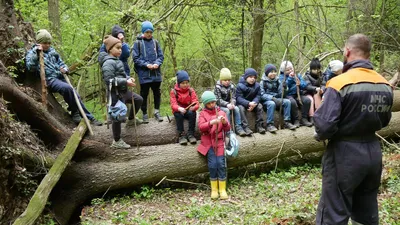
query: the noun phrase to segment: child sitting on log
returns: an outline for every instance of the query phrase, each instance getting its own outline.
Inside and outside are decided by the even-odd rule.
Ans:
[[[106,36],[103,42],[105,44],[107,53],[105,52],[100,52],[99,59],[102,70],[103,79],[107,87],[107,96],[109,96],[109,108],[108,112],[111,117],[112,123],[113,142],[111,145],[112,148],[126,149],[132,147],[121,139],[121,123],[126,121],[125,117],[127,109],[125,102],[129,102],[133,104],[132,99],[134,100],[135,112],[139,110],[143,100],[141,96],[128,90],[128,86],[133,88],[136,84],[134,79],[126,75],[123,62],[118,58],[121,54],[122,44],[120,40],[112,36]],[[132,109],[128,118],[132,120],[134,116]]]
[[[277,68],[272,64],[267,64],[265,67],[263,76],[262,76],[260,84],[261,90],[261,100],[263,104],[265,110],[267,114],[267,131],[273,133],[278,129],[274,125],[274,113],[276,108],[283,107],[284,123],[284,128],[287,129],[294,130],[297,128],[291,122],[291,105],[290,100],[286,98],[281,98],[286,94],[287,90],[286,83],[283,83],[283,86],[277,75]]]
[[[230,71],[227,67],[220,70],[220,79],[217,83],[214,90],[214,94],[216,95],[217,100],[217,104],[221,110],[225,112],[229,121],[231,118],[231,112],[233,113],[235,129],[237,134],[241,136],[247,136],[242,127],[242,123],[238,106],[236,106],[236,87],[231,81],[232,76]]]
[[[224,133],[230,130],[230,125],[224,111],[220,110],[216,105],[217,98],[212,91],[206,91],[202,94],[201,99],[204,105],[204,109],[200,113],[198,124],[199,129],[201,133],[201,142],[198,148],[198,152],[207,157],[209,173],[210,173],[211,189],[211,199],[215,199],[219,197],[222,199],[228,199],[228,196],[226,192],[226,171],[224,151]]]
[[[251,136],[253,132],[249,127],[248,121],[246,117],[246,110],[252,112],[256,114],[256,127],[257,131],[261,134],[265,134],[266,131],[263,127],[263,106],[259,102],[261,95],[261,89],[259,84],[256,80],[258,75],[255,69],[249,68],[245,70],[244,75],[240,79],[236,91],[236,95],[238,106],[240,110],[243,127],[247,135]]]
[[[196,144],[197,140],[194,136],[195,127],[196,123],[196,112],[199,108],[199,104],[195,90],[191,88],[189,82],[190,78],[187,72],[183,70],[181,70],[176,73],[177,82],[173,88],[170,93],[170,103],[176,122],[177,129],[179,136],[178,142],[182,145],[186,145],[188,140],[192,144]],[[184,134],[184,119],[189,119],[189,127],[187,135]]]
[[[307,83],[308,84],[305,92],[306,95],[311,101],[309,114],[311,123],[313,123],[313,118],[315,110],[317,110],[321,104],[322,100],[322,96],[324,91],[326,82],[322,79],[321,66],[321,64],[318,58],[313,58],[310,64],[310,70],[305,73],[304,78],[304,79]]]

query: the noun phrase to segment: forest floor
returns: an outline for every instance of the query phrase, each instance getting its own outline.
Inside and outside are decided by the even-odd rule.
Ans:
[[[290,224],[315,224],[315,215],[321,189],[321,170],[320,165],[314,165],[306,164],[306,165],[256,173],[247,171],[238,176],[229,178],[228,188],[229,200],[211,200],[208,182],[203,185],[191,185],[184,187],[167,187],[143,186],[138,190],[116,194],[108,194],[103,198],[96,198],[92,200],[90,205],[83,207],[81,214],[81,224],[86,225],[125,224],[279,224],[283,225]],[[380,224],[400,224],[400,150],[392,151],[386,148],[384,155],[384,170],[382,176],[382,184],[378,198],[380,218]]]

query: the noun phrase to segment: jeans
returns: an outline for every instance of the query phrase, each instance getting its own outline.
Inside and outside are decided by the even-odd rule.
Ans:
[[[234,114],[234,120],[235,126],[241,126],[242,122],[241,121],[240,111],[238,107],[239,106],[235,106],[233,110]],[[224,107],[220,107],[221,110],[225,112],[227,117],[230,122],[231,123],[232,123],[231,118],[231,112],[232,110],[227,109],[229,108]],[[233,124],[230,125],[233,126]]]
[[[183,114],[179,112],[175,112],[174,115],[176,122],[177,129],[179,134],[182,134],[184,131],[184,119],[188,119],[189,121],[189,125],[188,134],[192,134],[193,135],[194,133],[196,121],[196,112],[194,111],[187,110],[185,114]]]
[[[49,88],[50,92],[57,92],[61,94],[68,105],[68,110],[72,112],[73,113],[79,111],[79,110],[74,97],[74,91],[77,95],[80,103],[84,112],[89,120],[93,120],[95,119],[93,115],[89,112],[83,103],[78,93],[64,80],[63,80],[55,78],[48,81],[47,82],[47,87]]]
[[[226,180],[226,171],[225,160],[225,156],[216,156],[213,148],[211,147],[208,152],[207,155],[208,167],[210,175],[210,180],[219,180],[221,181]]]
[[[289,99],[283,98],[283,109],[284,121],[290,122],[291,120],[291,103]],[[276,98],[272,100],[275,102],[278,110],[281,107],[282,103],[281,99],[280,98]]]
[[[160,91],[161,82],[152,82],[150,83],[145,83],[140,85],[140,94],[143,98],[144,104],[142,104],[141,109],[143,113],[143,114],[147,114],[147,100],[150,87],[151,88],[153,92],[154,100],[154,108],[156,109],[160,109],[161,95],[161,89]]]

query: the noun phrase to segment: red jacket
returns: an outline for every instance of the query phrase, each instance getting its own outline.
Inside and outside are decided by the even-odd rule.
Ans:
[[[216,140],[216,131],[217,125],[210,125],[210,121],[217,118],[215,110],[216,109],[212,110],[205,108],[200,112],[198,123],[198,126],[201,133],[201,142],[199,146],[198,145],[198,150],[202,155],[206,155],[210,148],[213,147],[215,152]],[[230,129],[229,119],[227,118],[225,113],[217,107],[218,116],[224,116],[228,123],[224,125],[221,121],[218,125],[218,149],[216,153],[217,156],[224,156],[224,143],[225,132],[229,131]]]
[[[178,108],[181,107],[185,108],[189,106],[191,103],[195,102],[193,111],[197,111],[199,107],[199,104],[196,93],[193,88],[181,89],[178,84],[176,84],[170,93],[170,102],[172,110],[173,113],[178,112]],[[175,95],[175,91],[176,93],[178,95]],[[190,93],[189,89],[191,89]]]

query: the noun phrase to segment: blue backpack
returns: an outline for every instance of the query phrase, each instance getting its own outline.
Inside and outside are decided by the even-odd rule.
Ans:
[[[239,142],[236,137],[236,135],[232,130],[226,133],[225,142],[225,156],[232,157],[234,158],[237,157],[239,150]]]
[[[126,121],[127,107],[124,103],[119,100],[118,101],[114,106],[112,106],[110,105],[108,109],[108,113],[110,117],[113,122],[124,122]]]

